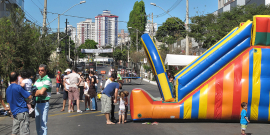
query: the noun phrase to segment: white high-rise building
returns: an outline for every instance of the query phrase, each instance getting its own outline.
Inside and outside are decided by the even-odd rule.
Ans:
[[[67,34],[71,37],[71,41],[72,39],[75,43],[76,38],[75,40],[76,36],[76,28],[71,25],[67,25]]]
[[[148,20],[146,25],[145,28],[145,32],[143,33],[147,33],[151,35],[152,33],[151,34],[152,31],[151,30],[153,29],[153,36],[157,35],[156,34],[157,28],[157,23],[153,23],[153,26],[152,23],[150,20]]]
[[[96,35],[95,40],[98,44],[98,47],[109,45],[113,45],[116,46],[118,41],[118,16],[111,14],[112,13],[108,10],[104,10],[103,13],[104,14],[99,14],[99,15],[95,17],[95,24],[96,28],[95,35]]]
[[[95,40],[95,23],[91,21],[93,20],[91,19],[86,19],[86,21],[83,21],[79,23],[77,23],[77,37],[79,41],[79,45],[84,43],[85,41],[85,40],[89,39],[90,40]]]

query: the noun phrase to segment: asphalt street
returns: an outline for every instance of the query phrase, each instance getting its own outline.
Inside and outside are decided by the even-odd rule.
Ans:
[[[236,135],[240,134],[240,126],[239,122],[202,121],[190,120],[180,120],[174,121],[168,120],[164,121],[154,120],[160,123],[157,125],[147,125],[141,124],[146,121],[133,122],[128,114],[128,123],[124,124],[106,125],[106,121],[104,115],[100,113],[101,106],[98,100],[98,111],[85,111],[82,113],[68,113],[66,108],[65,112],[60,112],[62,105],[62,94],[56,95],[55,92],[55,86],[52,91],[54,92],[51,98],[50,103],[50,108],[48,122],[48,135],[73,135],[92,134],[96,135],[111,134],[116,134],[120,135],[125,134],[129,134],[133,135],[142,134],[140,135],[147,134],[161,135],[168,134],[191,135],[198,135],[196,134],[205,135],[213,134],[230,135]],[[160,95],[157,86],[143,80],[141,85],[139,80],[132,80],[132,83],[124,84],[123,89],[130,92],[135,88],[141,88],[147,91],[155,97],[159,97]],[[269,124],[265,123],[252,123],[252,122],[248,125],[247,132],[249,134],[259,135],[264,134],[269,134]],[[11,134],[12,122],[12,118],[0,116],[0,134],[2,135]],[[31,135],[36,135],[35,124],[35,120],[31,117],[30,129]],[[116,106],[115,113],[116,118],[118,118],[118,106]],[[104,68],[98,68],[98,70],[107,70],[110,68],[106,67]],[[84,103],[81,103],[80,108],[82,110],[84,110]]]

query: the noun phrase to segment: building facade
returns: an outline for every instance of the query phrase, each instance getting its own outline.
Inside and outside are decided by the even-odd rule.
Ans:
[[[152,32],[151,34],[153,28],[153,36],[157,35],[156,34],[157,28],[158,30],[157,23],[156,23],[151,24],[153,23],[149,20],[148,20],[146,25],[145,28],[145,32],[143,33],[146,33],[152,36]]]
[[[266,5],[270,4],[270,0],[218,0],[218,11],[216,12],[220,13],[229,11],[233,8],[239,6],[254,4],[259,5]]]
[[[10,12],[12,7],[18,8],[19,6],[23,11],[24,9],[24,0],[1,0],[0,3],[0,18],[5,16],[9,16]]]
[[[71,25],[67,25],[67,34],[71,37],[71,41],[72,39],[75,43],[76,39],[76,28]]]
[[[95,17],[95,27],[96,25],[95,32],[95,40],[98,44],[98,48],[99,47],[110,45],[116,46],[118,42],[118,16],[111,14],[112,13],[108,10],[104,10],[103,13],[104,14],[99,14],[99,15]]]
[[[118,45],[125,44],[129,42],[130,40],[129,33],[125,33],[124,28],[123,30],[122,28],[120,33],[118,33]]]
[[[93,20],[91,19],[86,19],[86,21],[83,21],[79,23],[77,23],[77,37],[79,45],[85,43],[85,40],[89,39],[90,40],[95,40],[96,42],[95,38],[96,34],[95,36],[95,23],[91,21]]]

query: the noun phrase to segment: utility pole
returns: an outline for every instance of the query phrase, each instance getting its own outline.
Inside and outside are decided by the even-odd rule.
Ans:
[[[60,47],[60,40],[59,42],[60,36],[60,14],[58,14],[58,38],[57,36],[58,42],[58,47]]]
[[[67,36],[65,38],[65,54],[67,57]],[[67,34],[67,22],[68,24],[67,20],[67,18],[65,24],[66,22],[66,31],[65,29],[66,36]]]
[[[70,40],[71,37],[69,35],[69,61],[70,59],[70,42],[71,38]]]
[[[47,0],[44,0],[44,4],[43,17],[43,25],[42,34],[45,34],[46,25],[47,11]]]
[[[136,28],[136,47],[138,53],[138,30]]]
[[[153,11],[152,14],[152,25],[151,34],[153,40],[154,31],[154,27],[153,18]]]
[[[189,19],[189,7],[188,0],[186,0],[186,31],[188,31],[189,27],[188,29]],[[189,38],[187,33],[186,38],[186,55],[189,55],[189,39],[188,41]]]

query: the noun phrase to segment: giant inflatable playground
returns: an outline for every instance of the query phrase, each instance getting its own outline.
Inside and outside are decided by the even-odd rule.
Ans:
[[[130,97],[130,104],[131,116],[133,120],[162,119],[199,119],[222,120],[240,120],[241,102],[248,102],[248,109],[247,111],[249,119],[255,121],[270,121],[270,106],[269,102],[270,82],[270,16],[262,15],[253,16],[253,21],[242,22],[239,27],[235,28],[219,41],[185,68],[175,75],[176,89],[176,97],[173,99],[172,91],[169,86],[169,82],[166,71],[158,51],[152,39],[146,34],[142,35],[141,39],[143,43],[145,52],[151,64],[161,96],[165,100],[161,101],[153,97],[145,90],[138,88],[132,90]]]

